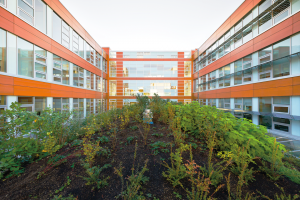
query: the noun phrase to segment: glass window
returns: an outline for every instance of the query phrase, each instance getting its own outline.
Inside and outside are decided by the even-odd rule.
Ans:
[[[289,16],[290,1],[288,0],[283,1],[280,5],[279,5],[273,9],[273,13],[274,21],[275,24],[281,21],[285,18]]]
[[[110,77],[116,77],[117,71],[117,65],[116,61],[110,61],[109,64],[109,73]]]
[[[234,85],[241,84],[242,84],[242,77],[243,73],[241,72],[237,72],[234,76]]]
[[[53,81],[62,83],[68,85],[69,85],[69,62],[59,57],[60,56],[53,55]]]
[[[273,112],[284,113],[285,113],[289,114],[290,98],[291,97],[273,97]]]
[[[224,40],[225,38],[225,42],[231,35],[231,32],[229,30],[226,34],[225,32]]]
[[[91,89],[91,72],[87,71],[86,72],[86,88]]]
[[[112,96],[116,96],[117,85],[117,81],[113,80],[110,80],[109,83],[109,95]]]
[[[292,14],[293,14],[299,11],[300,9],[300,0],[293,0],[292,3]]]
[[[248,27],[243,31],[243,44],[244,44],[251,40],[252,38],[252,25]]]
[[[41,0],[35,0],[35,26],[41,31],[46,34],[47,26],[47,7],[45,3]]]
[[[230,46],[231,41],[227,42],[224,46],[225,50],[224,54],[225,54],[229,53],[231,49],[231,44]]]
[[[260,64],[270,61],[272,58],[272,46],[266,48],[262,50],[261,50],[257,53],[259,53],[259,60]]]
[[[300,52],[300,33],[297,34],[293,36],[292,37],[292,54],[299,52]],[[300,0],[299,1],[300,3]]]
[[[272,1],[270,0],[266,0],[262,2],[259,4],[259,14],[260,14],[272,5]]]
[[[40,115],[42,111],[46,109],[47,105],[47,103],[46,98],[40,97],[35,97],[35,113],[36,111],[38,115]]]
[[[29,1],[19,0],[18,1],[18,12],[20,17],[25,20],[31,24],[33,24],[34,12],[33,6],[31,1],[31,4]]]
[[[272,129],[272,117],[266,116],[261,116],[260,114],[259,119],[259,125],[263,125],[264,126],[268,129]]]
[[[224,108],[229,109],[231,108],[230,101],[230,99],[224,99]]]
[[[116,109],[117,107],[117,100],[114,100],[110,99],[109,102],[109,110]]]
[[[30,111],[32,112],[34,108],[34,102],[33,98],[35,97],[18,97],[18,103],[22,105],[21,106],[23,109],[24,107],[26,111]]]
[[[35,46],[35,77],[37,78],[46,79],[47,73],[47,54],[46,50],[43,49],[39,47]]]
[[[250,12],[243,20],[243,24],[244,26],[248,24],[252,19],[252,12]]]
[[[235,62],[234,63],[234,72],[237,72],[243,70],[243,60],[241,59]]]
[[[191,77],[191,62],[189,61],[184,61],[184,77]]]
[[[6,48],[6,31],[5,31],[1,29],[0,30],[0,72],[4,72],[8,71],[6,69],[6,58],[7,60],[6,55],[7,55],[6,50],[7,46]]]
[[[101,77],[96,75],[96,90],[100,92],[101,92],[102,86],[102,84]]]
[[[73,86],[82,87],[84,87],[84,69],[76,65],[73,65]]]
[[[262,97],[264,98],[259,98],[259,112],[264,112],[271,113],[272,111],[272,98],[270,97]]]
[[[266,15],[259,19],[259,33],[261,33],[268,29],[272,26],[272,17],[271,12],[267,14]]]
[[[243,106],[243,99],[241,98],[235,98],[234,100],[235,106],[234,104],[234,109],[241,110],[242,110]]]
[[[243,58],[243,69],[246,69],[252,66],[252,55],[249,55]]]
[[[290,75],[290,62],[289,58],[284,58],[277,60],[273,61],[273,78],[282,77],[282,76],[286,76]]]
[[[62,42],[61,40],[62,45],[69,49],[70,47],[70,28],[62,19]]]
[[[244,70],[243,73],[243,82],[248,82],[252,81],[252,68],[250,69]]]
[[[290,128],[290,120],[288,119],[273,117],[274,130],[286,132],[289,132]]]
[[[78,39],[79,43],[79,56],[83,58],[84,58],[84,41],[79,35],[79,41]]]
[[[235,32],[236,32],[242,28],[242,24],[243,24],[241,19],[240,23],[239,21],[235,27],[234,26]]]
[[[216,56],[217,52],[216,51],[212,53],[212,62],[216,61]],[[226,46],[226,45],[225,44],[225,46]]]
[[[4,0],[0,0],[0,5],[1,3],[4,7],[6,5],[6,1]]]
[[[53,98],[53,111],[56,112],[69,112],[69,98]],[[75,101],[75,105],[77,102],[74,98],[73,100],[73,105]],[[76,110],[78,106],[77,104],[75,110]]]
[[[55,13],[53,11],[53,32],[52,36],[55,41],[59,43],[61,43],[62,39],[62,21],[60,17]]]
[[[34,78],[34,76],[33,71],[34,73],[34,59],[33,44],[30,43],[18,37],[18,74],[21,75]]]
[[[184,96],[191,96],[191,80],[185,80],[184,83]]]
[[[219,99],[218,106],[218,108],[224,108],[224,99]]]
[[[290,55],[290,38],[287,39],[273,45],[273,59],[275,60],[280,58],[283,57]]]
[[[244,34],[241,33],[237,35],[234,39],[234,47],[237,48],[242,45],[242,35]]]
[[[229,87],[231,85],[230,76],[226,76],[225,78],[224,76],[224,85],[225,87]]]
[[[252,98],[244,98],[243,101],[243,110],[248,111],[252,111]]]
[[[224,46],[223,46],[219,48],[218,53],[218,58],[221,58],[224,54]]]

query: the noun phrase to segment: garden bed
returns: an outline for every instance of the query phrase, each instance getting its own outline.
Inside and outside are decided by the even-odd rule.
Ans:
[[[174,144],[174,138],[167,125],[158,122],[151,126],[146,146],[137,127],[138,123],[129,123],[128,127],[122,130],[118,131],[115,151],[112,150],[112,140],[109,136],[109,130],[104,130],[93,135],[95,140],[102,136],[100,146],[108,148],[110,152],[105,155],[96,155],[93,166],[111,164],[111,167],[102,171],[101,175],[105,177],[110,177],[107,181],[108,185],[100,189],[96,188],[92,191],[93,185],[86,185],[86,181],[79,176],[87,177],[86,171],[82,164],[81,160],[85,157],[82,150],[82,145],[76,145],[76,141],[65,146],[54,154],[57,155],[70,156],[60,165],[50,169],[37,179],[37,178],[48,166],[49,156],[38,161],[25,165],[25,172],[17,177],[9,178],[0,182],[0,199],[19,199],[54,199],[60,195],[64,197],[74,196],[74,199],[106,199],[111,200],[122,193],[122,186],[120,177],[114,172],[114,168],[118,168],[121,162],[124,168],[123,173],[124,177],[131,175],[131,169],[134,163],[136,169],[141,170],[148,158],[147,168],[150,169],[143,174],[150,179],[146,184],[143,184],[140,190],[147,199],[186,199],[186,193],[182,188],[178,186],[174,188],[166,178],[162,176],[162,172],[168,169],[162,164],[165,161],[170,164],[170,156],[171,144]],[[250,164],[256,172],[254,174],[255,181],[243,186],[243,195],[248,192],[253,193],[257,196],[265,195],[273,199],[275,193],[282,194],[278,187],[283,188],[286,194],[299,194],[300,186],[283,176],[277,181],[271,181],[267,175],[259,171],[260,160],[256,159],[257,165]],[[197,139],[190,137],[185,140],[186,143],[193,142],[192,152],[196,163],[201,166],[207,165],[209,150],[204,139]],[[223,178],[219,185],[224,185],[212,196],[217,199],[228,199],[228,193],[225,178]],[[231,192],[234,193],[239,177],[231,173],[230,178],[230,182]],[[181,181],[185,187],[190,188],[190,184],[187,177]],[[189,153],[187,150],[182,156],[185,164],[189,157]],[[229,168],[222,173],[226,178],[230,172]],[[210,186],[210,196],[215,190],[215,186]],[[221,160],[214,156],[212,160],[215,163]],[[135,147],[137,143],[136,157],[134,160]],[[172,147],[173,153],[176,147]]]

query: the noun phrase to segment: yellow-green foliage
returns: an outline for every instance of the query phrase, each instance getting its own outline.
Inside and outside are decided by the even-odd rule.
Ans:
[[[91,167],[94,159],[97,153],[97,152],[101,150],[101,147],[99,145],[99,141],[95,143],[94,144],[91,140],[91,136],[95,133],[94,127],[92,126],[90,126],[85,128],[86,132],[86,134],[84,138],[83,139],[83,150],[85,157],[86,155],[85,162],[89,164],[90,168]]]
[[[52,154],[56,152],[56,151],[60,149],[61,146],[56,144],[58,143],[56,142],[58,142],[56,138],[55,137],[50,134],[52,133],[47,133],[48,137],[49,138],[44,139],[43,142],[44,149],[43,152],[47,152],[48,153],[52,156]]]

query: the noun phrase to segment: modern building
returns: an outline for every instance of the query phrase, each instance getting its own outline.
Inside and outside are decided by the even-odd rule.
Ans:
[[[78,110],[81,118],[91,113],[101,112],[115,107],[120,108],[125,104],[135,103],[134,95],[138,94],[152,96],[156,93],[163,98],[186,103],[196,100],[203,105],[215,106],[239,117],[250,119],[257,125],[265,125],[273,133],[300,136],[300,0],[245,0],[241,5],[200,48],[190,51],[114,51],[107,47],[101,47],[85,30],[58,0],[0,0],[0,110],[7,109],[11,103],[17,101],[29,110],[38,112],[48,107],[52,107],[55,111],[68,110]]]
[[[217,30],[201,47],[194,52],[192,56],[193,64],[193,99],[198,100],[200,104],[205,105],[215,106],[228,112],[239,118],[246,118],[252,120],[254,124],[266,126],[271,133],[285,135],[300,136],[300,32],[300,0],[245,0],[242,4]]]

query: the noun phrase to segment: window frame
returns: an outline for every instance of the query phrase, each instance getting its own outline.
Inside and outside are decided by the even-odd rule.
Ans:
[[[292,121],[289,119],[288,119],[290,122],[290,124],[288,124],[277,122],[274,121],[274,117],[272,117],[272,129],[270,130],[282,133],[290,134],[291,132],[291,125]],[[274,128],[276,127],[275,126],[276,124],[279,125],[283,126],[287,126],[289,131],[288,132],[279,130]]]
[[[1,4],[0,2],[0,6],[6,8],[7,6],[7,0],[4,0],[4,4]]]
[[[17,16],[21,19],[33,26],[35,27],[35,4],[34,0],[33,1],[32,5],[31,5],[25,0],[20,0],[23,2],[27,5],[33,9],[33,16],[32,16],[19,6],[19,1],[17,0]],[[29,17],[32,18],[32,22],[30,22],[26,19],[20,15],[20,10]]]
[[[36,45],[34,45],[34,51],[33,49],[34,53],[34,78],[37,79],[43,80],[47,80],[47,62],[48,64],[47,60],[47,56],[46,57],[40,54],[36,53]],[[36,63],[40,64],[46,67],[46,72],[41,72],[43,71],[36,70]],[[41,62],[37,60],[36,56],[38,56],[45,59],[46,61],[46,63]],[[36,75],[36,73],[39,73],[45,75],[45,79],[41,78],[38,78]],[[46,53],[47,54],[47,52],[45,49]]]
[[[291,3],[289,4],[291,5],[279,13],[275,16],[274,15],[273,11],[278,7],[279,7],[286,1],[282,1],[281,3],[274,8],[272,10],[272,24],[273,26],[283,21],[291,15],[291,7],[292,9]],[[286,17],[282,19],[276,23],[275,24],[275,19],[282,15],[284,12],[285,12],[288,11],[288,13],[287,17]],[[274,2],[275,4],[275,1]]]
[[[115,99],[109,99],[109,110],[115,109],[117,108],[117,100]],[[114,106],[110,104],[111,102],[114,103],[116,103],[116,107],[115,108],[110,106]],[[111,108],[112,108],[113,109],[111,109]]]

